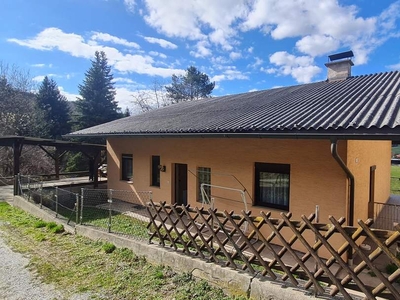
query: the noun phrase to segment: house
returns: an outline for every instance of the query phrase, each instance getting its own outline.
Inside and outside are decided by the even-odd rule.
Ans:
[[[69,134],[70,137],[102,136],[107,138],[108,184],[111,189],[131,189],[133,185],[137,190],[152,191],[154,200],[195,206],[208,198],[218,209],[237,210],[247,209],[255,213],[268,210],[276,214],[289,211],[297,218],[303,214],[309,214],[319,208],[320,222],[328,222],[328,215],[347,216],[347,224],[352,225],[358,220],[374,216],[374,202],[386,202],[390,192],[390,165],[392,140],[400,141],[400,72],[396,71],[360,76],[351,76],[352,61],[347,57],[333,55],[327,65],[329,78],[325,81],[181,103],[85,129]]]

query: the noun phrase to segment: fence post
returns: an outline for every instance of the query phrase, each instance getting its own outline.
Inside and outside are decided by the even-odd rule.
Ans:
[[[82,226],[83,220],[83,214],[84,198],[84,188],[81,188],[81,203],[80,203],[81,205],[80,210],[81,208],[80,215],[80,223]]]
[[[42,209],[43,199],[43,191],[42,193],[43,189],[43,183],[41,180],[40,185],[40,209]]]
[[[28,201],[30,201],[31,197],[30,181],[30,175],[28,175],[27,178],[27,182],[28,196]]]
[[[76,200],[75,207],[76,213],[75,228],[79,221],[79,207],[80,209],[79,202],[79,193],[76,193],[75,196],[76,196]]]
[[[111,232],[111,228],[112,216],[112,192],[113,190],[111,189],[109,190],[110,192],[108,201],[109,205],[109,215],[108,230],[109,234]]]
[[[56,191],[55,197],[56,203],[56,219],[58,216],[58,187],[55,187]]]

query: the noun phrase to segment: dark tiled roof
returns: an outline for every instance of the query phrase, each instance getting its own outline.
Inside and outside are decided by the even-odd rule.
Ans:
[[[137,115],[121,119],[75,132],[69,135],[154,135],[177,134],[245,134],[254,133],[266,135],[287,134],[310,134],[315,133],[344,135],[349,133],[376,134],[383,133],[400,134],[400,71],[352,77],[342,81],[330,82],[321,82],[232,95],[177,104]]]

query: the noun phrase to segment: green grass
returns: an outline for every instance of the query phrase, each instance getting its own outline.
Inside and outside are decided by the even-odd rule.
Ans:
[[[193,279],[190,274],[178,274],[168,267],[152,265],[143,258],[124,248],[117,248],[111,253],[105,253],[104,248],[106,243],[90,240],[83,237],[64,233],[60,235],[52,233],[48,226],[34,227],[40,220],[31,216],[24,212],[5,203],[0,203],[0,218],[3,222],[0,228],[7,243],[16,251],[28,254],[30,261],[29,268],[34,269],[43,282],[55,284],[65,294],[66,298],[75,293],[87,292],[91,294],[90,299],[208,299],[246,299],[245,297],[239,298],[231,298],[225,295],[222,290],[211,287],[207,282]]]
[[[111,231],[117,233],[121,233],[137,237],[143,239],[148,239],[147,222],[142,221],[132,217],[130,217],[114,211],[112,211],[111,224]],[[100,209],[92,207],[86,207],[83,211],[83,224],[86,224],[105,229],[108,229],[109,217],[109,211],[104,209]]]
[[[392,156],[398,154],[400,154],[400,145],[396,145],[398,146],[393,146],[392,149]]]
[[[400,166],[391,166],[391,194],[400,194]]]

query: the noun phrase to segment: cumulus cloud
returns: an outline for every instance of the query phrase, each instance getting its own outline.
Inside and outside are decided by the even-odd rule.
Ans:
[[[194,51],[190,51],[190,55],[191,55],[197,58],[203,58],[211,55],[212,53],[211,49],[210,48],[210,44],[208,41],[204,40],[197,42],[195,46],[196,50]]]
[[[235,60],[241,58],[241,56],[242,56],[240,52],[231,52],[229,55],[230,59]]]
[[[133,42],[130,42],[125,39],[116,37],[109,34],[108,33],[94,32],[92,36],[91,35],[91,40],[96,41],[101,41],[108,42],[134,48],[136,49],[140,49],[140,47],[137,43]]]
[[[145,19],[148,24],[167,36],[185,38],[191,40],[203,40],[208,39],[213,43],[220,45],[226,50],[231,50],[232,48],[230,39],[236,35],[237,33],[234,27],[235,23],[241,19],[245,14],[247,10],[246,0],[222,0],[216,1],[212,0],[194,1],[178,0],[174,1],[154,0],[145,0],[147,11],[145,15]]]
[[[213,76],[210,81],[221,82],[219,81],[234,80],[238,79],[243,80],[247,80],[249,79],[248,75],[246,75],[239,71],[233,68],[232,68],[224,71],[223,74]]]
[[[68,101],[76,101],[79,96],[80,98],[80,95],[78,94],[70,93],[66,91],[65,90],[62,86],[58,86],[58,88],[61,94],[66,97]]]
[[[282,75],[289,75],[293,77],[297,82],[302,83],[307,83],[311,82],[314,76],[321,72],[321,68],[314,65],[313,57],[307,56],[295,56],[285,51],[280,51],[273,54],[269,57],[270,62],[278,67],[275,71]]]
[[[162,47],[168,49],[175,49],[179,47],[175,44],[164,39],[151,37],[144,37],[144,39],[148,42],[153,44],[157,44]]]
[[[12,38],[7,40],[16,44],[34,49],[45,51],[59,50],[75,57],[80,57],[88,59],[92,58],[96,50],[97,51],[104,51],[107,56],[109,64],[116,70],[120,72],[130,73],[132,72],[140,74],[155,75],[165,77],[169,77],[173,74],[183,74],[185,70],[170,68],[166,68],[156,67],[153,59],[150,55],[130,54],[125,54],[121,52],[116,48],[100,45],[94,42],[90,39],[86,40],[83,36],[73,33],[66,33],[57,28],[47,28],[31,39],[20,39]]]

